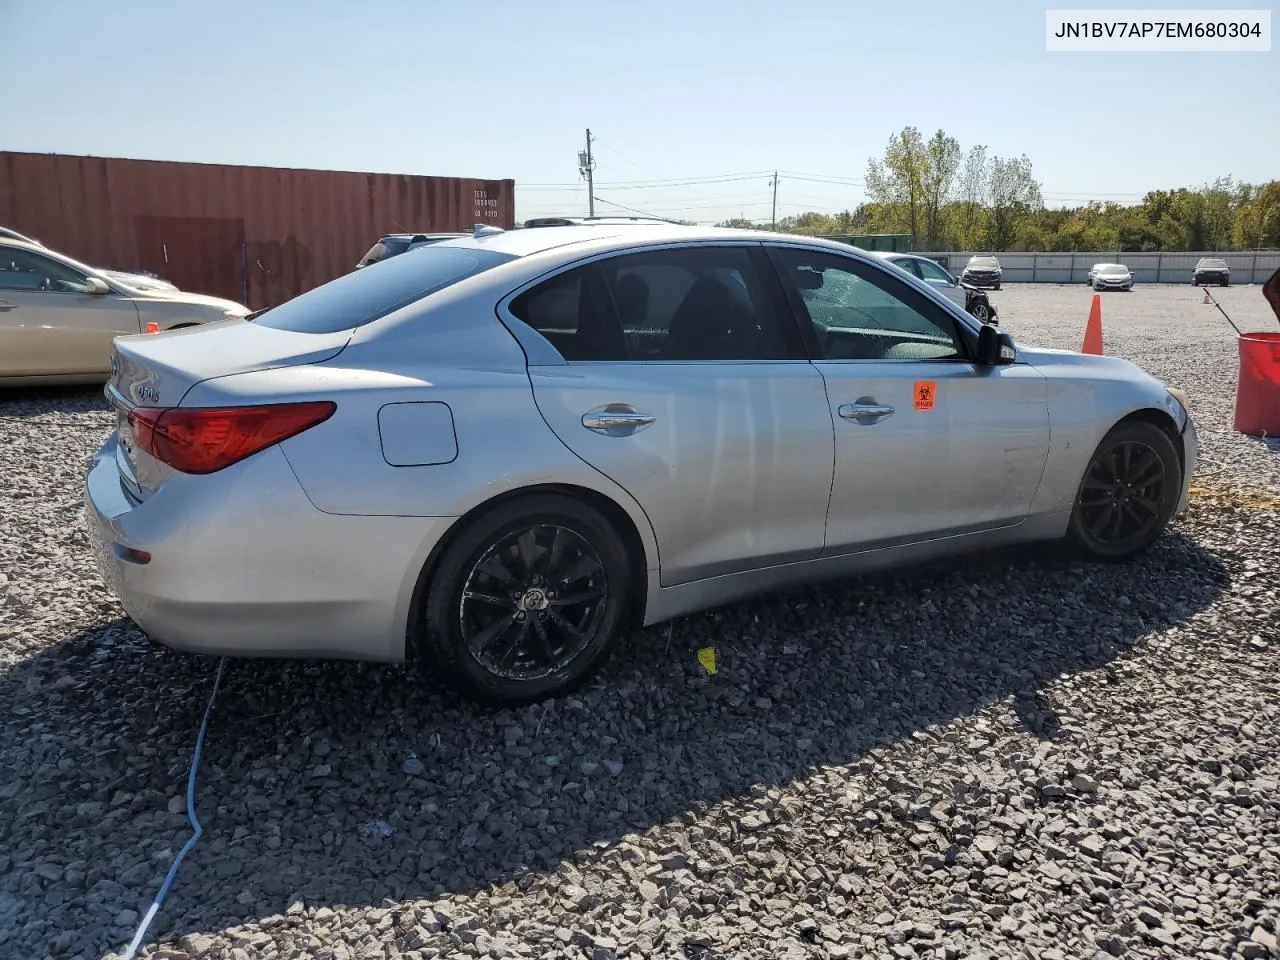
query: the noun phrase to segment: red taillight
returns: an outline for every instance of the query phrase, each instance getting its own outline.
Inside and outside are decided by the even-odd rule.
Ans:
[[[135,445],[181,472],[196,474],[212,473],[318,424],[329,418],[337,408],[333,401],[306,402],[222,408],[171,408],[139,407],[130,412],[128,421]]]

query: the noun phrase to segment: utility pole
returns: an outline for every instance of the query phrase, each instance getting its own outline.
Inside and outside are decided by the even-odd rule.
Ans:
[[[770,182],[773,188],[773,192],[771,222],[771,229],[776,230],[776,224],[777,220],[776,216],[777,198],[778,174],[775,169]]]
[[[586,151],[579,151],[579,161],[580,175],[586,177],[588,185],[589,203],[589,216],[594,217],[594,207],[593,164],[591,150],[592,136],[588,127],[586,133]]]

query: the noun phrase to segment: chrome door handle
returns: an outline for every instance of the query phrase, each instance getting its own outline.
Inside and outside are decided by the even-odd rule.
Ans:
[[[624,436],[632,434],[654,423],[656,418],[649,414],[636,410],[628,405],[620,404],[610,404],[585,413],[581,419],[582,425],[588,429],[611,436]]]
[[[887,405],[860,402],[852,404],[843,404],[838,409],[838,413],[842,418],[864,424],[873,424],[895,413],[895,408]]]
[[[15,309],[18,305],[11,302],[0,300],[0,312],[6,312]]]

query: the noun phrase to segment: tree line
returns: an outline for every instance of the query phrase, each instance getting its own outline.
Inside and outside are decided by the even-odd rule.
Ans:
[[[833,215],[809,212],[779,220],[776,228],[784,232],[811,234],[911,234],[916,250],[1074,251],[1079,250],[1159,251],[1280,249],[1280,179],[1254,186],[1225,176],[1198,188],[1182,187],[1149,191],[1140,203],[1093,202],[1079,207],[1046,207],[1029,158],[991,156],[981,144],[964,151],[957,140],[939,129],[927,141],[914,126],[892,135],[882,156],[868,160],[865,182],[868,202]],[[756,226],[750,221],[731,219],[722,226]]]

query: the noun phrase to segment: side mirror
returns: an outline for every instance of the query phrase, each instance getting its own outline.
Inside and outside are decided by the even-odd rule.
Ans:
[[[91,276],[86,279],[87,293],[91,295],[99,296],[108,294],[112,291],[107,283],[98,277]]]
[[[1010,335],[989,324],[984,324],[979,333],[977,360],[980,365],[989,366],[1010,364],[1016,361],[1016,350],[1013,339]]]

